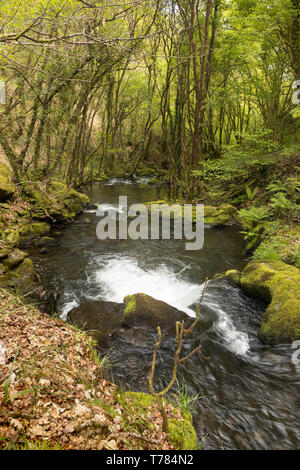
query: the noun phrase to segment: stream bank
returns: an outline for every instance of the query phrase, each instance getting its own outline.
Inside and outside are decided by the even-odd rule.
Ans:
[[[201,310],[201,319],[194,336],[186,343],[184,351],[188,354],[201,340],[203,351],[213,359],[207,363],[198,356],[191,359],[180,371],[177,386],[170,392],[176,394],[184,385],[190,397],[199,397],[194,404],[193,416],[199,442],[207,433],[208,437],[203,443],[203,448],[278,448],[279,441],[281,448],[295,448],[299,440],[297,426],[298,418],[297,383],[299,371],[291,361],[291,344],[287,343],[271,346],[265,345],[256,337],[265,305],[250,299],[237,287],[233,286],[225,280],[210,281]],[[108,180],[108,182],[84,188],[90,199],[90,204],[74,223],[66,227],[63,236],[57,236],[55,245],[51,241],[45,245],[46,252],[42,253],[38,244],[28,246],[28,253],[49,292],[60,290],[61,296],[57,301],[64,319],[74,307],[89,301],[111,301],[120,304],[127,295],[142,292],[164,301],[192,317],[195,315],[195,307],[201,295],[201,287],[205,277],[237,268],[242,272],[246,264],[244,244],[236,225],[223,226],[213,229],[206,227],[204,249],[197,253],[188,254],[177,240],[145,242],[137,241],[97,241],[95,231],[97,221],[96,209],[100,204],[115,208],[120,194],[127,194],[131,202],[144,202],[167,199],[168,188],[154,185],[141,188],[131,180]],[[128,390],[147,392],[147,381],[153,353],[153,333],[144,336],[142,344],[130,340],[127,335],[116,335],[107,347],[102,347],[99,352],[103,358],[108,353],[113,381]],[[158,360],[158,379],[164,384],[169,382],[175,341],[170,337],[165,339]],[[97,320],[99,312],[93,304],[90,318]],[[285,407],[280,406],[284,397]]]
[[[209,282],[201,308],[201,318],[194,335],[186,341],[183,352],[187,354],[201,343],[203,353],[212,358],[209,362],[197,355],[181,365],[176,386],[171,391],[171,395],[185,389],[190,397],[198,397],[193,404],[193,421],[200,442],[207,435],[202,447],[206,449],[235,449],[295,448],[298,444],[298,398],[297,383],[300,373],[291,360],[293,351],[289,342],[271,345],[263,344],[257,335],[265,305],[249,297],[238,287],[223,279],[214,279]],[[49,245],[47,254],[41,255],[36,247],[32,247],[30,255],[39,273],[50,289],[60,288],[61,294],[59,305],[64,319],[82,305],[83,321],[99,329],[103,305],[112,302],[120,309],[126,296],[140,292],[165,302],[193,318],[196,305],[200,298],[205,277],[237,268],[242,272],[247,262],[245,255],[245,246],[237,225],[221,226],[217,228],[206,227],[204,249],[193,253],[184,250],[184,241],[174,240],[113,240],[99,241],[96,236],[97,206],[118,210],[119,195],[127,194],[129,203],[168,200],[168,187],[153,185],[141,188],[131,179],[115,180],[84,187],[91,204],[75,222],[67,228],[55,247]],[[115,332],[99,349],[101,357],[109,357],[111,380],[126,389],[147,393],[154,343],[154,332],[133,335],[126,329]],[[157,362],[157,384],[165,385],[169,382],[175,343],[171,335],[164,338]]]

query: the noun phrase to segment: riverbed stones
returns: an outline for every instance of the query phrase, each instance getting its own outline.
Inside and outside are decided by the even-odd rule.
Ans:
[[[246,265],[241,274],[240,283],[243,290],[251,296],[260,299],[268,305],[262,319],[259,334],[260,338],[267,343],[290,342],[300,338],[300,270],[294,267],[280,261],[252,261]]]

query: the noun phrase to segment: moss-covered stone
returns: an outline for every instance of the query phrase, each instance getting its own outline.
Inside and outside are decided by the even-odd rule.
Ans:
[[[49,217],[56,220],[70,219],[74,218],[76,214],[81,213],[84,206],[89,202],[89,197],[73,189],[68,189],[67,185],[61,182],[52,182],[49,188],[44,187],[40,184],[36,187],[30,187],[26,186],[23,191],[28,195],[30,203],[33,203],[32,217],[40,219],[49,219]]]
[[[192,417],[190,413],[184,412],[184,419],[181,421],[173,419],[168,419],[168,427],[167,440],[178,450],[197,450],[197,439],[196,432],[192,424]],[[122,396],[129,398],[133,406],[139,409],[139,413],[142,419],[148,412],[150,407],[154,405],[157,399],[153,396],[149,394],[138,392],[126,392]]]
[[[34,270],[32,261],[28,258],[25,258],[20,265],[13,269],[8,271],[0,277],[0,287],[5,288],[13,288],[17,292],[21,294],[26,294],[24,293],[30,292],[32,286],[34,282]]]
[[[6,258],[2,261],[2,264],[4,268],[4,271],[7,271],[15,267],[21,263],[28,255],[28,254],[17,249],[13,250],[15,251],[10,252]]]
[[[264,341],[273,343],[286,341],[290,342],[300,338],[300,270],[296,268],[279,261],[253,261],[248,264],[242,272],[240,280],[241,287],[250,295],[258,298],[268,305],[262,319],[259,335]]]
[[[143,293],[138,293],[136,294],[126,296],[123,301],[125,306],[124,313],[126,323],[130,326],[140,326],[146,328],[156,328],[158,325],[166,331],[175,332],[175,322],[184,320],[188,322],[189,318],[185,313],[178,310],[165,302],[155,299],[152,297]]]
[[[0,246],[0,259],[4,258],[11,252],[11,248],[10,248],[6,246]]]
[[[130,315],[130,314],[135,312],[136,308],[136,303],[135,296],[133,295],[129,295],[125,297],[123,301],[125,305],[124,314],[126,316]]]
[[[13,229],[7,229],[2,232],[2,238],[4,242],[11,246],[15,246],[19,245],[20,241],[20,236],[19,232],[17,228]]]
[[[51,229],[50,225],[46,222],[37,222],[27,221],[21,225],[19,229],[21,236],[26,237],[31,237],[42,236],[48,233],[49,233],[50,229]]]
[[[229,204],[223,204],[218,207],[207,205],[204,206],[204,223],[214,226],[229,225],[233,223],[237,215],[237,211],[235,207]],[[183,214],[183,204],[175,202],[163,200],[156,201],[152,201],[145,203],[146,207],[150,210],[152,206],[152,210],[159,210],[162,216],[170,214],[170,219],[173,219],[177,217],[181,217]],[[196,206],[194,205],[192,209],[192,220],[195,224],[195,222],[199,221],[196,211]],[[170,206],[172,206],[172,212],[170,212]],[[201,215],[200,218],[201,221]]]
[[[13,183],[13,174],[11,170],[4,164],[0,162],[0,200],[5,200],[7,199],[14,194],[15,190],[15,187]]]
[[[228,270],[225,274],[225,276],[231,284],[238,286],[240,285],[240,280],[241,274],[239,270]]]
[[[236,216],[237,212],[235,207],[228,204],[224,204],[218,207],[206,205],[204,207],[204,223],[215,226],[222,225],[227,225],[232,223]]]
[[[49,233],[50,229],[51,228],[49,224],[45,222],[33,222],[35,223],[31,223],[30,227],[31,231],[34,235],[38,235],[41,236],[46,234]]]
[[[167,437],[169,441],[176,449],[185,450],[197,450],[197,439],[196,432],[191,422],[186,419],[179,421],[174,419],[170,419],[168,423],[168,432]]]

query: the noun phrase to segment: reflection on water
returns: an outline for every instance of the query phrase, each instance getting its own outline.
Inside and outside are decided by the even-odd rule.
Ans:
[[[257,339],[257,330],[264,307],[247,297],[238,289],[231,286],[225,281],[213,280],[209,282],[201,310],[201,317],[195,334],[185,343],[184,350],[188,353],[201,342],[203,351],[212,357],[208,362],[198,354],[182,365],[179,376],[179,382],[185,381],[191,394],[201,396],[195,403],[194,422],[200,440],[207,434],[203,447],[218,449],[226,448],[251,449],[296,449],[299,445],[299,395],[300,367],[291,363],[291,344],[272,347],[264,345]],[[184,241],[172,240],[133,240],[100,241],[96,238],[96,207],[86,210],[77,222],[68,228],[55,246],[49,246],[48,253],[42,256],[33,251],[32,255],[44,281],[61,292],[61,306],[64,316],[75,306],[86,300],[99,299],[120,302],[130,293],[142,292],[165,301],[193,317],[195,305],[200,298],[205,277],[243,266],[243,242],[236,228],[232,227],[205,230],[204,248],[199,251],[184,251]],[[110,359],[114,380],[131,389],[147,391],[147,380],[152,359],[153,335],[149,335],[145,345],[137,345],[119,337],[110,353]],[[101,210],[117,206],[120,195],[127,195],[129,204],[165,198],[167,189],[163,188],[140,189],[130,181],[112,180],[104,184],[95,184],[85,189],[94,205],[102,205]],[[175,341],[165,338],[158,356],[158,382],[168,383]]]

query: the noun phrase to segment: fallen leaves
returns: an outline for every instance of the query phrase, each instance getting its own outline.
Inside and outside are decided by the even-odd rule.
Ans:
[[[10,439],[16,445],[37,440],[42,443],[46,441],[52,445],[57,444],[64,449],[107,449],[111,450],[126,449],[173,449],[162,430],[162,421],[158,405],[150,406],[143,416],[144,430],[141,426],[140,410],[134,408],[129,400],[125,405],[120,402],[120,394],[116,386],[102,378],[99,364],[91,353],[94,341],[85,334],[58,319],[40,313],[32,307],[26,306],[17,298],[0,289],[0,436]],[[183,419],[171,405],[166,405],[166,411],[171,418]],[[5,402],[4,384],[10,374],[8,391],[10,398],[9,402]],[[7,440],[0,441],[0,448],[7,446]],[[11,366],[18,350],[19,352],[11,373]]]

